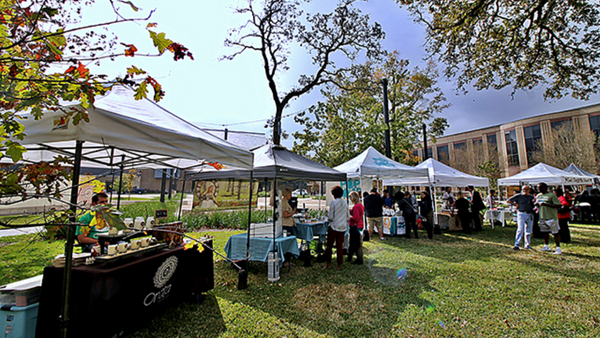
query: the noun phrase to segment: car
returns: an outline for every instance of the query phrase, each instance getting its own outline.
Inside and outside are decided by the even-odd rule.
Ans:
[[[304,189],[297,189],[292,192],[292,196],[298,196],[302,195],[303,196],[308,195],[308,192]]]
[[[130,193],[135,194],[142,194],[146,192],[146,189],[142,188],[133,188],[130,192]]]

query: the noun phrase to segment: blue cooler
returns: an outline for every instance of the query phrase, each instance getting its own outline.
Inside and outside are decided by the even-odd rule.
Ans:
[[[19,307],[11,304],[7,305],[3,305],[0,309],[0,314],[2,317],[2,331],[4,335],[1,337],[8,338],[35,338],[36,324],[37,320],[39,303],[35,303],[23,307]]]

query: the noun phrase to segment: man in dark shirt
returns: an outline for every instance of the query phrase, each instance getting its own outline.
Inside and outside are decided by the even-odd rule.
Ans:
[[[369,236],[371,239],[374,226],[377,226],[378,232],[381,240],[386,240],[383,236],[383,222],[382,211],[384,204],[384,200],[378,193],[376,188],[372,188],[368,196],[364,198],[364,202],[365,214],[367,220]]]
[[[530,194],[532,189],[528,185],[524,185],[520,194],[516,194],[509,198],[507,202],[517,207],[517,228],[513,250],[520,250],[520,244],[524,232],[524,245],[525,249],[531,249],[530,243],[533,224],[534,200],[534,196]]]
[[[475,190],[473,186],[468,186],[467,189],[471,194],[471,208],[473,220],[474,230],[479,233],[482,229],[480,215],[481,210],[485,209],[485,206],[479,192]]]
[[[454,204],[454,208],[457,209],[457,213],[460,220],[463,232],[467,234],[471,234],[471,225],[470,223],[472,219],[470,211],[469,211],[471,204],[464,196],[463,192],[458,192],[457,199]]]

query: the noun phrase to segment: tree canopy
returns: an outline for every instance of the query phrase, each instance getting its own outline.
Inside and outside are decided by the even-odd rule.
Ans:
[[[264,0],[259,7],[254,0],[247,0],[247,7],[237,8],[237,13],[250,16],[245,24],[230,32],[230,38],[226,39],[225,44],[238,50],[232,54],[223,58],[230,60],[247,51],[258,52],[262,59],[264,73],[275,104],[273,142],[280,145],[281,118],[284,110],[292,100],[297,98],[324,84],[339,83],[352,68],[333,61],[340,56],[344,59],[354,61],[362,51],[369,58],[377,57],[380,53],[380,42],[385,35],[379,23],[370,24],[368,15],[363,15],[361,11],[354,7],[355,0],[341,0],[332,12],[309,14],[302,9],[311,0]],[[289,61],[293,50],[297,45],[311,56],[314,73],[299,75],[297,85],[283,91],[277,79],[291,68]]]
[[[462,89],[471,84],[478,90],[491,88],[496,89],[511,87],[514,91],[545,87],[544,98],[549,99],[558,99],[566,95],[579,99],[587,99],[592,93],[597,93],[600,76],[600,5],[597,1],[585,0],[558,1],[554,0],[524,0],[518,1],[496,0],[395,0],[406,7],[414,14],[417,21],[425,24],[428,51],[446,65],[445,75],[457,79],[457,88]]]
[[[392,158],[408,164],[414,164],[415,159],[412,155],[414,144],[420,141],[423,123],[429,123],[429,137],[441,136],[448,125],[446,119],[434,116],[448,107],[445,97],[437,85],[438,74],[434,64],[430,63],[423,70],[417,67],[410,69],[408,61],[400,58],[398,52],[389,53],[381,62],[367,62],[354,70],[353,74],[340,83],[341,87],[329,86],[322,91],[327,100],[313,106],[305,113],[296,116],[296,121],[303,126],[302,130],[295,133],[294,151],[301,155],[310,156],[316,160],[329,166],[335,166],[351,159],[372,145],[385,154],[384,135],[386,127],[382,112],[382,79],[388,79],[388,97],[390,108],[390,129]]]
[[[79,102],[83,108],[93,106],[95,97],[104,94],[116,83],[124,83],[136,88],[136,99],[146,98],[151,87],[153,91],[152,98],[157,101],[165,95],[160,84],[142,69],[134,65],[124,70],[125,77],[109,80],[106,75],[95,74],[87,67],[91,63],[98,64],[104,60],[113,60],[118,57],[159,56],[169,50],[176,61],[193,55],[184,46],[166,38],[165,33],[155,31],[157,24],[150,21],[152,13],[136,18],[128,17],[125,13],[137,13],[141,10],[130,1],[110,1],[114,16],[108,21],[83,24],[82,6],[94,6],[93,0],[83,2],[74,0],[0,0],[0,118],[2,122],[0,128],[0,157],[9,156],[14,163],[20,160],[25,149],[18,143],[25,138],[27,133],[20,121],[19,112],[29,112],[37,119],[47,110],[60,110],[71,117],[74,124],[89,120],[85,110],[65,109],[61,108],[60,102]],[[54,186],[53,195],[59,194],[58,184],[52,185],[52,178],[69,177],[59,164],[67,160],[58,158],[51,164],[36,164],[37,173],[29,172],[35,167],[25,166],[0,172],[0,179],[5,183],[1,187],[0,194],[26,193],[21,184],[25,182],[32,183],[27,177],[39,177],[43,172],[46,183]],[[156,48],[155,52],[145,53],[139,52],[133,41],[121,41],[110,31],[110,27],[133,22],[144,22],[149,37]],[[89,17],[86,22],[99,19]]]

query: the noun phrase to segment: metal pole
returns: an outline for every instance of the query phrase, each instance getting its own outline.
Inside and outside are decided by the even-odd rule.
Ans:
[[[73,246],[75,238],[75,229],[71,226],[67,226],[67,240],[65,250],[65,266],[63,274],[62,302],[61,313],[59,319],[60,323],[60,334],[63,338],[67,337],[67,327],[69,319],[69,309],[70,285],[72,262]],[[76,147],[73,171],[71,194],[71,223],[77,223],[77,204],[80,172],[83,141],[78,140],[76,143]]]
[[[169,171],[170,175],[169,180],[168,199],[171,200],[173,187],[173,177],[175,174],[175,169],[170,169]]]
[[[112,176],[111,181],[111,187],[110,200],[111,205],[112,203],[112,199],[114,188],[114,184],[115,174],[113,169],[114,159],[114,147],[111,147],[110,170],[111,169]]]
[[[253,188],[252,190],[253,180],[253,170],[251,170],[250,172],[250,176],[249,197],[248,217],[247,238],[247,254],[246,258],[250,256],[249,247],[250,249],[250,226],[251,222],[252,202],[252,196]],[[246,269],[248,269],[247,266]]]
[[[121,195],[123,182],[123,178],[124,166],[125,155],[122,155],[120,166],[119,186],[118,189],[117,206],[117,210],[121,209],[120,208]]]
[[[429,157],[428,153],[427,136],[426,125],[424,122],[422,126],[423,128],[423,134],[424,152],[424,160],[427,160]]]
[[[385,139],[386,157],[391,158],[391,152],[390,129],[389,124],[388,101],[388,91],[387,84],[388,86],[388,81],[386,78],[382,79],[383,91],[383,102],[384,118],[386,126],[385,133]]]
[[[184,178],[182,185],[182,188],[180,202],[180,206],[179,210],[178,221],[182,220],[181,219],[182,212],[183,200],[185,185],[186,182]],[[184,177],[185,179],[185,176]]]
[[[161,185],[160,203],[165,203],[165,195],[166,177],[166,170],[165,168],[162,172]]]

